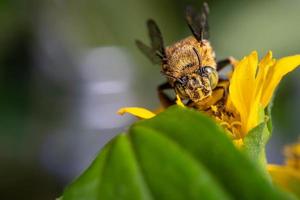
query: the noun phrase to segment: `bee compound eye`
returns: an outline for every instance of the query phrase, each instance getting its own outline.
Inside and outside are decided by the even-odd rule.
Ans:
[[[216,69],[212,67],[208,66],[205,66],[201,68],[203,72],[203,73],[207,73],[207,74],[211,73],[215,73],[213,72],[217,70]]]
[[[211,67],[205,67],[205,70],[207,74],[210,81],[211,87],[213,89],[217,86],[219,79],[218,73],[216,69]]]
[[[212,90],[213,89],[217,86],[219,78],[217,70],[214,68],[209,66],[205,66],[198,69],[197,73],[201,76],[203,77],[207,77],[209,79]]]

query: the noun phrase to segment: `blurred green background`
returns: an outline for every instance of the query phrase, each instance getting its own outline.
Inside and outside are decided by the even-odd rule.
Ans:
[[[76,1],[68,0],[29,0],[25,1],[11,0],[1,0],[0,5],[0,170],[0,187],[1,199],[53,199],[61,194],[63,187],[87,167],[101,147],[117,133],[124,130],[135,119],[128,116],[121,117],[116,114],[117,109],[124,106],[140,106],[153,109],[159,106],[156,90],[156,86],[164,81],[158,66],[153,66],[137,49],[134,44],[135,38],[149,43],[145,22],[149,18],[155,19],[159,25],[167,45],[191,35],[183,17],[183,9],[188,3],[200,8],[202,2],[189,0],[113,0],[109,1],[99,0]],[[208,1],[211,11],[209,18],[210,30],[210,38],[219,59],[231,56],[239,59],[248,54],[253,50],[257,50],[261,58],[268,50],[272,50],[276,58],[300,53],[299,0],[272,0],[248,1],[234,0],[222,1]],[[274,132],[268,147],[268,160],[273,163],[283,163],[282,146],[295,141],[299,135],[300,92],[300,70],[296,70],[283,81],[278,90],[273,109]]]

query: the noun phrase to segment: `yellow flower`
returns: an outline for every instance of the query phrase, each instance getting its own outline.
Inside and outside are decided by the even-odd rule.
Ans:
[[[126,113],[128,113],[135,116],[139,118],[146,119],[152,118],[153,117],[158,113],[162,111],[163,111],[163,109],[159,109],[154,112],[150,111],[147,109],[139,107],[126,107],[119,109],[117,112],[118,114],[123,115]],[[181,100],[179,96],[177,95],[176,94],[177,101],[176,99],[176,104],[184,107],[184,105]]]
[[[279,166],[281,165],[268,165],[268,170],[274,182],[275,183],[284,188],[288,191],[293,192],[298,196],[300,197],[300,140],[299,143],[297,143],[287,146],[284,151],[286,159],[285,161],[285,165]]]
[[[272,58],[272,53],[270,50],[265,57],[258,63],[258,59],[257,52],[253,51],[250,55],[243,58],[237,65],[234,70],[230,81],[229,92],[229,97],[227,101],[227,109],[235,111],[239,116],[241,124],[241,128],[240,132],[242,137],[246,135],[249,131],[260,123],[264,119],[260,119],[260,110],[266,108],[270,102],[271,99],[276,88],[283,77],[285,75],[300,65],[300,55],[291,56],[280,59],[277,61]]]

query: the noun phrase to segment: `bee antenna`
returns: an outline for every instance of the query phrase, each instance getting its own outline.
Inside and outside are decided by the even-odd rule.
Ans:
[[[197,57],[199,66],[201,65],[201,62],[199,54],[197,50],[193,47],[193,51],[194,51]]]

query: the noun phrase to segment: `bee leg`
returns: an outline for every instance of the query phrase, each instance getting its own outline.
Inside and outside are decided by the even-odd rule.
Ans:
[[[214,90],[218,89],[222,89],[224,90],[223,97],[225,99],[227,99],[229,91],[229,82],[228,78],[223,78],[225,79],[220,79],[218,84],[216,88]]]
[[[225,76],[219,76],[219,82],[228,81],[229,81],[229,78]]]
[[[157,87],[158,95],[161,103],[164,108],[165,106],[165,108],[170,106],[174,104],[175,101],[170,98],[164,91],[164,90],[171,89],[172,89],[172,86],[167,82],[162,84]]]
[[[233,66],[235,65],[237,61],[236,62],[235,58],[231,57],[229,57],[223,60],[218,61],[217,66],[217,71],[219,71],[223,69],[225,67],[229,65]]]

